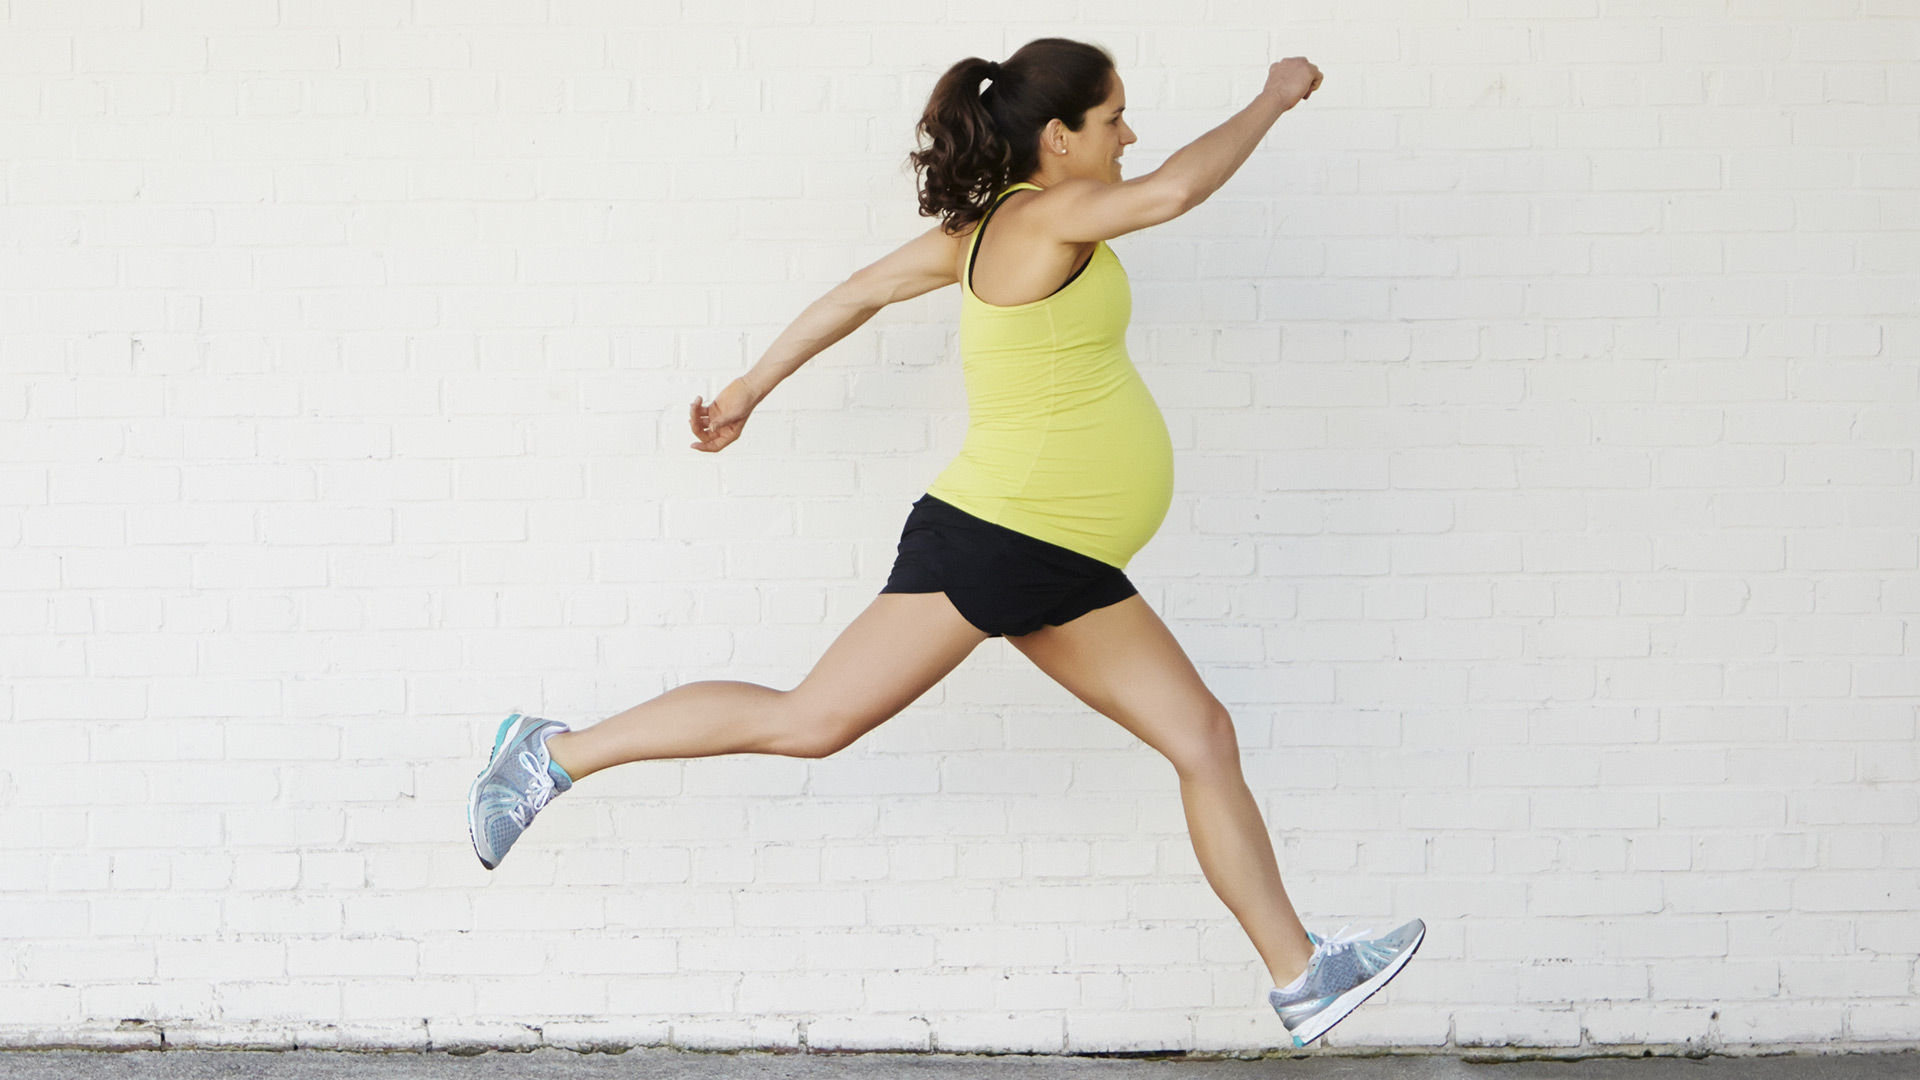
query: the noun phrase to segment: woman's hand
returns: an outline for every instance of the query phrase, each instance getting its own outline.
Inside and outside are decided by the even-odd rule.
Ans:
[[[708,452],[717,452],[738,438],[749,416],[762,398],[743,378],[736,378],[723,389],[710,404],[702,404],[702,399],[697,396],[690,408],[690,421],[693,432],[699,440],[691,444],[691,448]]]
[[[1271,65],[1264,92],[1273,94],[1280,99],[1284,107],[1289,109],[1306,98],[1321,85],[1323,75],[1317,67],[1303,57],[1289,57]]]

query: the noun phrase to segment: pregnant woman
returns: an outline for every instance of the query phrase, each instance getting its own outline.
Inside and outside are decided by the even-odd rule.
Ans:
[[[748,373],[689,410],[695,449],[715,453],[739,438],[752,411],[781,380],[889,304],[960,283],[960,340],[970,419],[962,449],[907,515],[889,581],[792,691],[736,681],[694,681],[578,732],[559,722],[515,713],[499,726],[490,760],[472,786],[468,821],[479,860],[493,869],[547,801],[590,773],[631,761],[741,753],[823,757],[844,748],[921,697],[988,637],[1004,637],[1063,687],[1167,757],[1177,772],[1190,837],[1207,881],[1244,928],[1276,984],[1268,996],[1297,1047],[1319,1036],[1397,973],[1424,937],[1419,919],[1381,934],[1339,933],[1324,939],[1304,929],[1283,887],[1267,829],[1242,773],[1233,721],[1123,569],[1160,526],[1172,499],[1172,446],[1161,414],[1124,348],[1132,304],[1126,270],[1104,241],[1178,217],[1210,196],[1239,168],[1275,121],[1320,85],[1321,72],[1301,57],[1271,64],[1265,87],[1251,104],[1141,178],[1122,181],[1120,157],[1135,137],[1123,116],[1126,90],[1105,50],[1068,39],[1033,40],[1002,64],[969,58],[939,79],[918,128],[932,145],[915,153],[921,213],[941,222],[809,305]]]

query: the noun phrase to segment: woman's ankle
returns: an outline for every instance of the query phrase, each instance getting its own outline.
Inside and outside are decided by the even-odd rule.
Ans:
[[[1276,986],[1284,987],[1300,977],[1310,966],[1315,947],[1303,934],[1300,944],[1304,951],[1295,950],[1286,956],[1278,957],[1269,970],[1269,974],[1274,980]]]
[[[574,758],[568,751],[576,748],[571,746],[572,741],[581,733],[569,731],[556,733],[548,738],[545,744],[551,760],[562,769],[571,780],[576,781],[596,770],[589,768],[585,761]]]

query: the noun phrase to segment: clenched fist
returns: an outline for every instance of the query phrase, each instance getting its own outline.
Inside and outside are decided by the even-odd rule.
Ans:
[[[1267,82],[1263,92],[1275,94],[1288,109],[1306,98],[1321,85],[1323,76],[1319,68],[1303,57],[1289,57],[1270,66]]]

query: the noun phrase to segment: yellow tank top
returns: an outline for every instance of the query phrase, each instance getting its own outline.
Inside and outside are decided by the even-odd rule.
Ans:
[[[1021,305],[990,305],[971,293],[972,264],[990,214],[1011,191],[1040,186],[1022,181],[1002,190],[970,241],[962,288],[960,343],[970,419],[961,451],[927,490],[930,494],[980,518],[1123,568],[1157,531],[1170,507],[1173,482],[1173,450],[1164,418],[1126,351],[1124,338],[1132,310],[1128,278],[1118,258],[1102,240],[1081,272],[1051,296]]]

